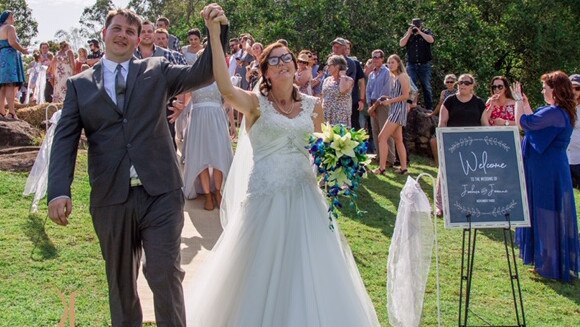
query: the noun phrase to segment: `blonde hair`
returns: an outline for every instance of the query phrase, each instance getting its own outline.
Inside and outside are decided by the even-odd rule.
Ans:
[[[399,75],[403,73],[406,73],[406,69],[404,64],[401,58],[396,54],[393,54],[388,57],[387,62],[391,59],[393,59],[398,63],[397,74]]]

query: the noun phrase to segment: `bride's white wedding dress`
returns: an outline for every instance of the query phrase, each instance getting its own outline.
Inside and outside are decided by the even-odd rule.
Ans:
[[[277,112],[267,98],[258,93],[261,115],[247,133],[248,143],[241,139],[224,192],[222,219],[225,225],[223,233],[198,276],[194,277],[194,286],[186,291],[186,309],[188,313],[188,326],[211,327],[241,326],[248,327],[268,327],[351,326],[356,327],[379,326],[374,308],[366,291],[349,248],[335,223],[335,230],[330,230],[326,202],[318,186],[306,147],[306,136],[313,131],[312,116],[316,98],[303,95],[302,111],[297,117],[290,119]],[[245,159],[244,152],[249,154]]]

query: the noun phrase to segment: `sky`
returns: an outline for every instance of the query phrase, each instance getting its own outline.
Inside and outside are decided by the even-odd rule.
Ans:
[[[32,11],[32,15],[38,24],[38,34],[32,41],[46,41],[54,39],[54,34],[59,30],[69,31],[71,27],[77,27],[81,26],[78,22],[85,7],[91,6],[97,1],[93,0],[27,0],[28,6]],[[125,7],[130,0],[113,0],[114,4],[119,7]]]

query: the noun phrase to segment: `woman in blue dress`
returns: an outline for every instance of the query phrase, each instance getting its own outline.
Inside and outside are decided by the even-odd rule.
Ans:
[[[22,47],[18,42],[14,25],[14,17],[11,11],[7,10],[0,14],[0,108],[0,116],[7,117],[13,120],[17,118],[14,106],[15,88],[21,86],[25,80],[25,75],[21,56],[18,51],[28,55],[28,50]],[[6,102],[8,105],[8,112],[7,114],[4,105]]]
[[[515,83],[512,90],[516,104],[516,122],[526,132],[522,145],[531,223],[531,227],[516,229],[516,239],[520,247],[520,254],[525,264],[534,264],[534,271],[543,277],[568,282],[578,278],[580,262],[580,249],[574,196],[566,151],[569,143],[574,124],[577,118],[572,87],[567,75],[559,71],[542,75],[544,101],[549,104],[532,112],[519,83]]]

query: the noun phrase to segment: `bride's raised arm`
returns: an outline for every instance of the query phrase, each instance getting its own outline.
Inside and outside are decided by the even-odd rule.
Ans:
[[[226,64],[225,54],[221,47],[212,47],[213,74],[220,92],[224,98],[228,103],[232,104],[235,109],[243,113],[250,121],[254,121],[259,115],[258,108],[259,104],[257,96],[253,93],[241,89],[232,85]],[[228,24],[227,18],[219,6],[213,4],[205,7],[202,14],[209,32],[209,36],[212,44],[220,44],[221,25]]]

